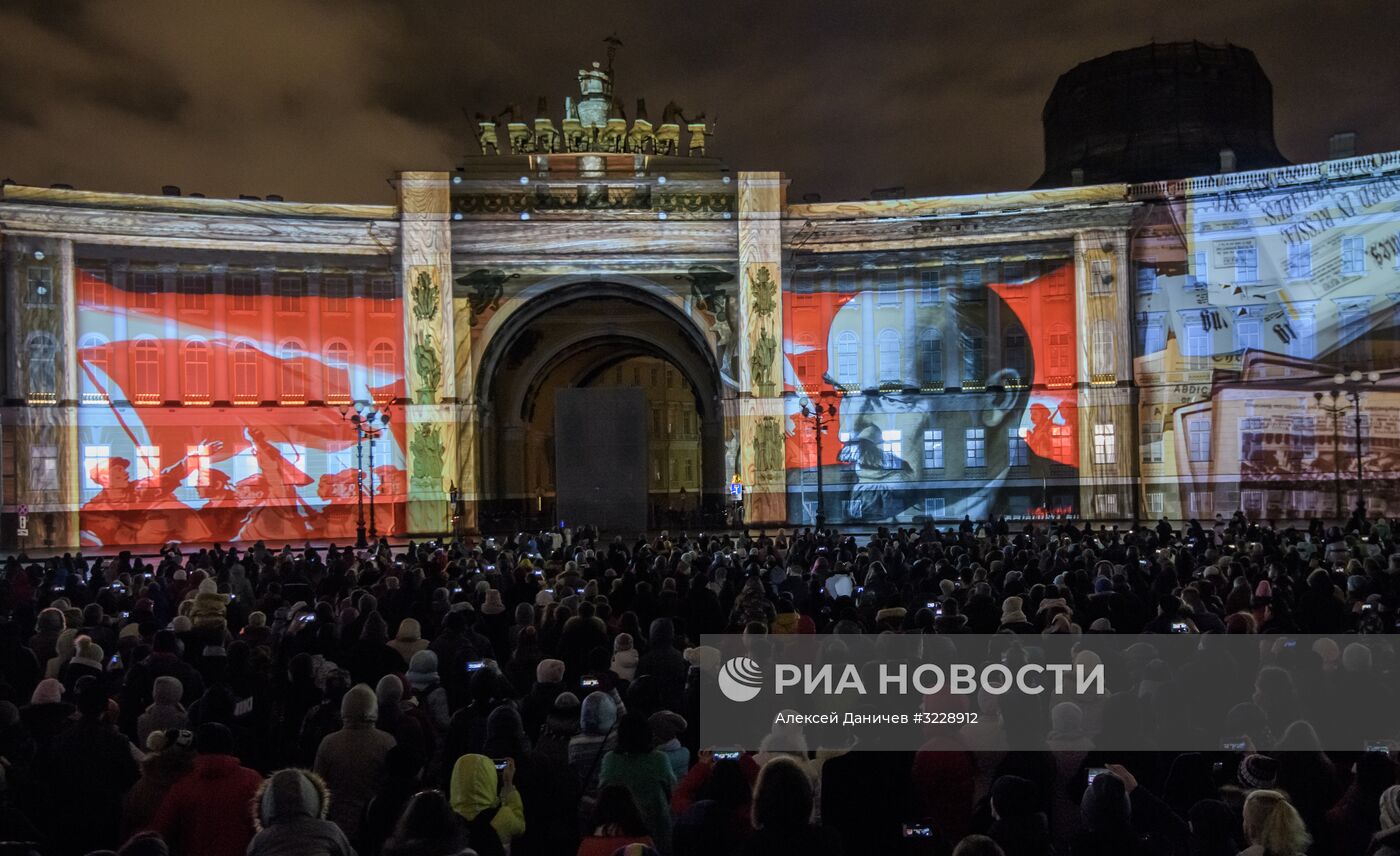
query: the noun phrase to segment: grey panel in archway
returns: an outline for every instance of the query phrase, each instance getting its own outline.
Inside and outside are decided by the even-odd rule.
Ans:
[[[555,462],[558,517],[566,525],[591,524],[607,532],[634,533],[645,531],[647,522],[648,455],[647,408],[644,391],[638,387],[616,387],[608,388],[560,388],[555,395]]]

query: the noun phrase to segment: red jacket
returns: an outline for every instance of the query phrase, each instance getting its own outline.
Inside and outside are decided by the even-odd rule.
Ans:
[[[237,758],[230,755],[202,755],[195,758],[193,769],[173,785],[166,795],[152,825],[165,838],[175,856],[244,856],[255,831],[253,822],[252,803],[263,779],[256,771],[241,766]]]

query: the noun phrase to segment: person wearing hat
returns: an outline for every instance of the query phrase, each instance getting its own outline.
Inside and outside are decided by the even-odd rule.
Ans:
[[[535,680],[521,703],[522,717],[527,733],[537,734],[556,698],[566,688],[564,682],[566,666],[562,660],[546,658],[539,661],[535,670]]]
[[[633,637],[628,633],[619,633],[614,641],[613,652],[610,662],[610,671],[621,680],[630,682],[634,679],[640,656],[634,646]]]
[[[398,653],[402,659],[404,666],[408,666],[414,654],[428,647],[429,643],[421,637],[421,624],[414,618],[404,618],[400,623],[394,639],[389,640],[386,644]]]
[[[440,737],[447,731],[451,716],[447,691],[441,684],[438,669],[438,657],[432,650],[423,650],[414,654],[404,678],[409,690],[409,694],[416,702],[418,707],[427,713],[436,737]]]
[[[1379,831],[1372,837],[1367,852],[1368,856],[1400,856],[1400,785],[1391,785],[1381,793],[1378,800],[1379,813]]]
[[[242,766],[234,753],[234,736],[227,727],[218,723],[205,723],[195,732],[196,757],[191,771],[172,786],[162,802],[151,826],[165,838],[175,853],[198,853],[210,856],[243,856],[255,832],[251,812],[246,809],[235,811],[231,807],[248,807],[261,786],[262,778],[257,772]]]
[[[553,769],[562,770],[568,767],[568,745],[570,740],[579,733],[580,723],[580,701],[574,693],[565,691],[557,694],[548,710],[542,726],[537,732],[538,738],[535,744],[535,751],[548,760]]]
[[[77,682],[85,676],[92,676],[100,683],[104,683],[105,674],[106,656],[102,648],[87,636],[78,636],[76,642],[73,657],[61,668],[60,679],[70,694],[74,692]]]
[[[256,795],[253,808],[256,833],[247,850],[247,856],[299,856],[304,853],[319,856],[354,856],[355,851],[339,827],[327,819],[331,796],[323,780],[314,773],[298,769],[284,769],[275,773],[265,781]]]
[[[647,720],[651,733],[653,749],[662,753],[667,759],[677,782],[683,779],[689,768],[690,755],[689,749],[682,745],[680,738],[685,732],[688,726],[686,719],[677,713],[667,710],[654,712]]]
[[[1002,604],[1002,609],[998,631],[1008,631],[1020,634],[1032,634],[1037,632],[1036,628],[1027,620],[1025,614],[1022,610],[1023,600],[1020,596],[1013,595],[1005,598]]]
[[[43,808],[33,821],[49,834],[54,852],[84,852],[106,846],[116,840],[120,828],[122,797],[140,776],[129,739],[116,730],[108,714],[109,699],[98,681],[87,681],[77,693],[78,720],[52,739],[43,763],[33,769],[36,805]]]
[[[348,838],[355,839],[364,809],[374,793],[383,771],[387,753],[396,743],[394,736],[376,728],[378,713],[378,699],[373,689],[363,684],[357,684],[345,693],[341,701],[341,729],[322,738],[317,750],[313,769],[326,783],[334,797],[328,817],[338,825]]]
[[[182,729],[171,729],[167,731],[152,731],[142,745],[148,752],[140,763],[141,777],[127,793],[123,801],[122,839],[149,827],[170,788],[193,768],[195,756],[193,732]]]
[[[178,730],[188,727],[189,718],[185,709],[181,703],[183,688],[178,678],[167,675],[155,679],[153,690],[154,701],[140,716],[137,721],[137,745],[144,746],[152,733],[174,729]]]
[[[990,798],[990,810],[993,821],[987,832],[1002,848],[1007,856],[1048,856],[1052,852],[1048,821],[1042,808],[1038,788],[1032,781],[1015,775],[1002,775],[993,782]]]

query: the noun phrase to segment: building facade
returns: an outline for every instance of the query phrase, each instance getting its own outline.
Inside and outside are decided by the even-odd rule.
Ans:
[[[398,173],[396,205],[374,206],[141,195],[7,185],[0,189],[6,364],[0,396],[0,547],[95,548],[182,542],[347,540],[373,508],[373,530],[398,536],[554,522],[560,454],[572,426],[556,418],[555,390],[628,385],[649,389],[646,491],[659,529],[676,509],[718,526],[734,481],[742,482],[746,525],[885,525],[1001,514],[1020,519],[1067,516],[1113,521],[1247,514],[1281,520],[1339,516],[1364,492],[1374,512],[1400,506],[1400,153],[1154,183],[1077,186],[954,197],[790,204],[781,172],[732,172],[712,154],[707,125],[670,111],[656,127],[592,102],[612,93],[606,70],[593,68],[557,131],[550,120],[481,125],[481,154],[453,171]]]

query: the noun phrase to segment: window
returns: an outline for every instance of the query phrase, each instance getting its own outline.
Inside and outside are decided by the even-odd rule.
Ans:
[[[135,450],[135,465],[134,476],[135,480],[140,480],[150,478],[161,471],[160,447],[153,445],[136,445]]]
[[[1157,272],[1155,267],[1145,266],[1138,269],[1137,274],[1137,291],[1141,294],[1149,294],[1157,291]]]
[[[655,387],[658,385],[658,370],[653,366],[649,371],[649,380],[650,386]]]
[[[51,445],[36,445],[30,447],[29,488],[34,491],[56,491],[58,487],[58,447]]]
[[[652,436],[658,438],[664,435],[663,426],[662,410],[659,408],[652,408]]]
[[[258,393],[257,356],[253,345],[246,341],[240,341],[234,347],[232,355],[232,394],[234,403],[256,403],[259,399]]]
[[[1311,310],[1305,311],[1300,310],[1296,318],[1285,318],[1286,325],[1291,331],[1290,339],[1287,344],[1288,353],[1292,356],[1307,359],[1313,359],[1316,355],[1315,335],[1316,327],[1315,315]]]
[[[900,294],[898,285],[897,272],[893,271],[881,271],[878,275],[877,281],[878,285],[878,298],[877,305],[883,307],[897,307],[900,303]]]
[[[694,462],[690,459],[686,459],[685,464],[685,479],[686,483],[692,482],[694,477]]]
[[[1312,277],[1311,243],[1305,240],[1288,245],[1287,264],[1287,274],[1290,279],[1306,279]]]
[[[1235,278],[1237,282],[1246,283],[1252,283],[1258,281],[1258,259],[1257,246],[1250,242],[1248,245],[1240,246],[1235,249]]]
[[[303,404],[306,399],[306,380],[304,364],[304,345],[298,340],[287,340],[281,344],[278,355],[279,359],[279,390],[282,403]]]
[[[228,289],[230,297],[230,310],[234,312],[247,313],[255,312],[257,308],[258,282],[254,275],[234,275],[228,279]]]
[[[944,448],[943,431],[939,429],[924,430],[923,439],[923,466],[927,470],[944,468]]]
[[[1006,284],[1020,285],[1026,278],[1026,264],[1023,262],[1004,262],[1002,279]]]
[[[393,346],[385,342],[380,342],[371,349],[371,391],[377,399],[392,397],[392,392],[389,388],[398,374],[396,367],[396,358]]]
[[[328,277],[323,280],[322,289],[325,301],[325,311],[329,314],[348,314],[349,308],[350,282],[344,277]]]
[[[57,342],[49,333],[34,333],[29,339],[27,349],[27,400],[33,404],[51,404],[57,401]]]
[[[98,334],[87,334],[79,341],[77,354],[81,368],[80,374],[81,384],[80,394],[82,403],[95,404],[106,403],[108,399],[104,391],[106,389],[109,360],[108,342]]]
[[[188,487],[208,487],[210,482],[210,451],[208,447],[203,445],[187,446],[187,460],[189,467],[189,473],[184,483]]]
[[[39,307],[54,305],[53,282],[53,273],[51,268],[47,266],[30,266],[27,271],[26,305]]]
[[[147,310],[154,310],[158,308],[159,302],[159,294],[161,290],[160,273],[152,271],[132,272],[131,277],[131,304],[132,308]]]
[[[962,383],[963,387],[979,387],[985,379],[985,341],[981,332],[977,330],[965,330],[962,339],[963,350]]]
[[[1075,461],[1074,449],[1072,445],[1073,429],[1070,425],[1051,425],[1050,429],[1051,447],[1051,455],[1057,461],[1063,463]]]
[[[205,274],[187,273],[180,275],[179,284],[180,304],[182,311],[202,312],[208,309],[210,290],[209,277]]]
[[[926,387],[941,387],[943,380],[943,353],[941,335],[937,328],[928,328],[921,334],[919,342],[919,367],[921,384]]]
[[[940,271],[925,270],[920,272],[920,280],[919,303],[927,305],[938,304],[940,297]]]
[[[326,367],[325,400],[327,404],[344,404],[350,402],[350,349],[343,340],[331,340],[325,347],[324,359]]]
[[[1068,325],[1056,324],[1051,327],[1048,338],[1049,364],[1049,372],[1052,382],[1064,382],[1072,380],[1073,374],[1072,336]]]
[[[1341,262],[1343,275],[1359,276],[1365,273],[1365,236],[1343,236],[1341,244]]]
[[[1099,423],[1093,426],[1093,433],[1094,463],[1101,465],[1116,465],[1116,453],[1114,428],[1112,424]]]
[[[946,500],[942,497],[926,497],[924,500],[924,512],[925,516],[935,519],[940,519],[946,517]]]
[[[1339,314],[1339,345],[1343,347],[1341,355],[1345,361],[1355,362],[1365,362],[1367,358],[1367,344],[1365,337],[1368,325],[1369,299],[1340,304],[1338,308]]]
[[[78,271],[79,301],[81,307],[92,309],[105,309],[108,305],[108,281],[105,270],[92,268],[83,268]]]
[[[1213,514],[1213,494],[1207,491],[1193,491],[1189,493],[1188,504],[1192,516],[1208,516]]]
[[[1137,317],[1138,350],[1141,355],[1148,355],[1156,353],[1165,348],[1165,332],[1164,313],[1139,313]]]
[[[902,458],[902,432],[898,429],[886,429],[881,432],[882,463],[884,468],[896,470],[901,469],[904,462]]]
[[[1263,349],[1263,323],[1261,318],[1253,315],[1237,318],[1235,325],[1235,350],[1242,350],[1251,349],[1258,350]]]
[[[1204,251],[1190,255],[1190,269],[1188,277],[1188,283],[1190,287],[1202,289],[1207,287],[1209,279],[1208,256]]]
[[[210,378],[210,345],[202,340],[195,339],[186,342],[183,346],[184,401],[191,403],[204,403],[210,401],[212,397]]]
[[[837,340],[837,380],[844,384],[855,384],[859,382],[859,337],[855,332],[847,330],[839,334]]]
[[[986,466],[985,428],[970,428],[965,430],[965,465],[969,468],[978,468]]]
[[[1188,421],[1188,439],[1190,460],[1194,462],[1207,462],[1211,460],[1211,440],[1210,436],[1211,428],[1209,418],[1197,418]]]
[[[1006,332],[1004,338],[1003,356],[1005,367],[1016,372],[1018,385],[1023,385],[1029,382],[1029,370],[1027,340],[1025,333],[1018,328]]]
[[[1146,493],[1146,500],[1147,510],[1150,514],[1159,515],[1164,513],[1164,502],[1163,493],[1159,491],[1154,491]]]
[[[283,313],[298,313],[303,311],[303,302],[306,295],[306,283],[300,276],[282,276],[278,280],[279,311]]]
[[[1108,260],[1095,260],[1091,262],[1090,294],[1111,294],[1113,290],[1112,263]]]
[[[393,281],[389,278],[381,277],[371,280],[371,312],[375,314],[391,314],[394,309]]]
[[[1142,457],[1144,463],[1161,464],[1164,459],[1163,423],[1153,420],[1148,420],[1142,426]]]
[[[879,378],[882,383],[898,383],[901,379],[901,362],[902,356],[901,339],[899,333],[893,330],[887,329],[880,333],[878,341],[878,368]]]
[[[837,274],[836,281],[838,294],[848,297],[847,305],[853,306],[858,305],[858,295],[855,275],[850,273]]]
[[[1091,329],[1091,352],[1092,372],[1097,375],[1111,375],[1115,373],[1115,359],[1113,333],[1111,322],[1101,319],[1094,322]]]
[[[160,350],[155,338],[140,338],[135,342],[132,350],[133,368],[132,382],[133,392],[133,402],[137,404],[156,404],[161,401],[160,366]]]
[[[1211,335],[1206,329],[1199,312],[1188,311],[1183,321],[1186,332],[1183,353],[1187,356],[1208,356],[1211,352]]]
[[[1113,494],[1099,494],[1094,496],[1096,513],[1101,516],[1114,516],[1118,514],[1117,496]]]
[[[1029,448],[1019,428],[1009,428],[1007,432],[1008,442],[1008,465],[1012,467],[1024,467],[1029,465]]]
[[[83,450],[82,475],[83,481],[84,500],[89,499],[106,484],[109,461],[111,457],[111,450],[109,445],[84,445]]]
[[[961,279],[963,288],[968,289],[973,289],[980,288],[982,284],[982,271],[980,267],[968,267],[963,269]]]

